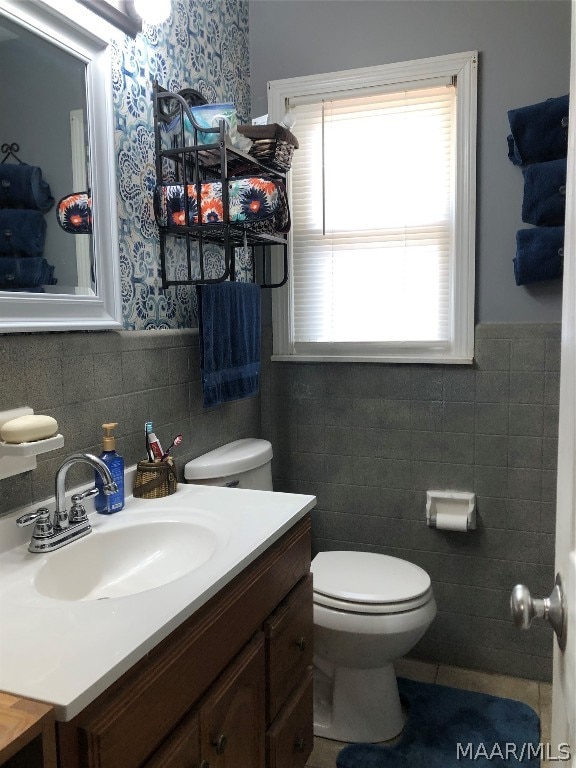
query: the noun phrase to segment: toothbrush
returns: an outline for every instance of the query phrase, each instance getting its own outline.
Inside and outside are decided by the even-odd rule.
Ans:
[[[168,458],[169,452],[170,452],[172,448],[177,446],[182,442],[183,438],[182,434],[178,434],[167,449],[162,455],[161,461],[162,460],[163,461]]]
[[[146,451],[148,456],[148,460],[153,463],[154,457],[151,447],[150,442],[150,435],[153,429],[153,422],[149,421],[145,423],[145,441]]]

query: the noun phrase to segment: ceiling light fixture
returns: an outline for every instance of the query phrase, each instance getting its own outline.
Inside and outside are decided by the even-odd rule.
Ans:
[[[143,22],[148,25],[154,25],[159,24],[167,20],[171,12],[171,0],[77,0],[77,2],[86,7],[111,24],[120,29],[126,34],[135,38],[137,33],[141,31]]]
[[[171,12],[171,0],[133,0],[134,9],[137,15],[141,18],[144,23],[151,25],[159,24],[167,20]]]

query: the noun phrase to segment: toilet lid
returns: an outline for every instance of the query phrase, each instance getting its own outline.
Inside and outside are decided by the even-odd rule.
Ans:
[[[314,593],[322,600],[322,596],[352,603],[388,605],[392,604],[421,602],[421,598],[428,597],[431,590],[431,581],[429,575],[419,566],[401,559],[385,555],[373,553],[344,551],[319,552],[312,562],[311,568],[314,580]]]

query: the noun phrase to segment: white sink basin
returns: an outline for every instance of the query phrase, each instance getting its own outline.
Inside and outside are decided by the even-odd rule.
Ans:
[[[112,515],[89,514],[92,533],[51,553],[33,554],[27,550],[31,530],[18,528],[15,521],[19,515],[36,510],[33,504],[0,519],[0,690],[14,695],[53,703],[58,720],[69,721],[206,603],[314,506],[315,497],[262,491],[191,485],[180,485],[176,494],[156,500],[127,498],[124,510]]]
[[[131,525],[109,530],[98,530],[51,554],[41,566],[34,578],[34,585],[37,591],[46,597],[71,601],[101,600],[137,594],[169,583],[197,569],[209,560],[217,548],[221,538],[210,524],[175,521],[159,521]]]

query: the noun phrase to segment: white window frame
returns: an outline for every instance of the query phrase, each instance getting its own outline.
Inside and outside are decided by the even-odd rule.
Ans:
[[[276,80],[268,83],[268,110],[270,122],[281,122],[291,99],[343,93],[398,85],[400,89],[411,82],[442,77],[454,78],[457,88],[456,111],[456,156],[454,236],[451,257],[451,274],[450,293],[451,303],[449,344],[424,345],[373,343],[345,343],[317,344],[319,352],[299,351],[293,340],[292,306],[293,298],[291,281],[273,291],[273,329],[274,343],[272,360],[303,362],[322,361],[467,364],[473,362],[474,336],[476,174],[477,80],[478,52],[474,51],[331,73]],[[291,240],[288,236],[289,266],[291,271]],[[290,181],[288,173],[288,191],[290,196]]]

